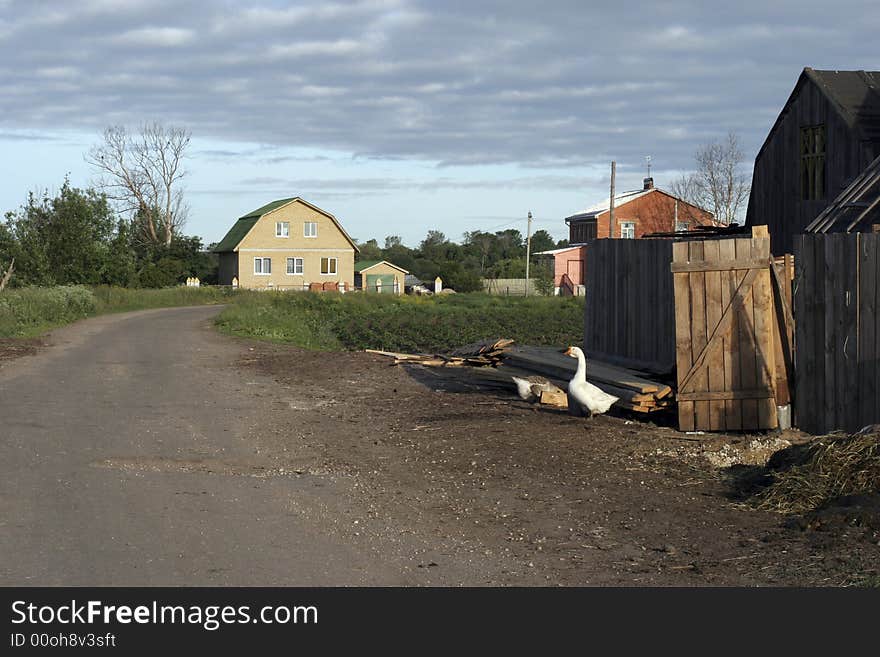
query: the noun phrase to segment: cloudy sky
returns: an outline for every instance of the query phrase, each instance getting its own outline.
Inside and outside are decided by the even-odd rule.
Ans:
[[[360,2],[194,2],[155,0],[0,0],[0,212],[20,207],[30,189],[57,189],[68,172],[75,186],[88,186],[94,177],[82,157],[106,126],[157,120],[192,130],[186,185],[191,212],[186,231],[216,242],[235,218],[271,200],[297,194],[334,213],[358,240],[397,234],[413,246],[432,228],[457,241],[465,230],[524,229],[527,211],[555,237],[567,236],[563,218],[607,195],[609,161],[618,161],[619,189],[640,187],[648,154],[659,187],[690,167],[695,147],[735,131],[752,159],[803,67],[880,70],[880,13],[875,2],[664,2],[367,0]]]

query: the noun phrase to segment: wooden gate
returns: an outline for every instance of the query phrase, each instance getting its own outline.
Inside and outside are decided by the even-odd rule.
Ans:
[[[679,421],[681,430],[741,430],[772,429],[777,427],[776,398],[776,356],[779,337],[771,281],[771,261],[769,237],[738,238],[674,243],[672,265],[675,308],[676,350]]]

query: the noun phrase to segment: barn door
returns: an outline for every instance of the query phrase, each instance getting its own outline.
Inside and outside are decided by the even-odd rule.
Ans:
[[[722,239],[674,243],[672,267],[675,303],[676,351],[679,422],[681,430],[744,430],[777,428],[775,377],[774,322],[776,318],[770,276],[770,245],[768,238]]]

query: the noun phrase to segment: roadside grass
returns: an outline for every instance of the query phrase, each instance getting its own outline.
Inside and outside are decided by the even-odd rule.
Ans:
[[[183,287],[156,289],[132,289],[104,286],[95,287],[79,286],[60,286],[48,288],[34,287],[4,290],[0,297],[0,338],[23,338],[34,337],[54,328],[88,317],[100,314],[165,307],[228,303],[232,297],[240,294],[224,288],[191,288]]]
[[[263,292],[239,297],[220,314],[216,321],[221,330],[230,334],[293,344],[310,349],[335,350],[341,349],[358,350],[367,348],[407,352],[440,352],[465,344],[489,338],[507,337],[522,343],[561,346],[581,343],[584,307],[583,299],[550,297],[501,297],[478,293],[420,297],[362,294],[322,294],[279,292]]]

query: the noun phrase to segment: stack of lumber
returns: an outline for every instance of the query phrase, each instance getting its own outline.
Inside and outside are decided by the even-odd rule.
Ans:
[[[414,363],[429,366],[450,366],[495,367],[499,365],[505,354],[514,341],[504,338],[495,340],[487,340],[457,348],[448,354],[411,354],[367,349],[366,352],[387,356],[395,359],[394,364],[407,363]]]
[[[617,406],[633,411],[649,413],[669,408],[674,403],[671,386],[645,378],[644,373],[602,362],[595,359],[587,359],[587,379],[608,393],[618,397]],[[564,386],[573,376],[577,367],[577,361],[552,348],[530,347],[519,346],[508,350],[505,354],[503,365],[496,370],[501,374],[508,375],[524,372],[530,374],[540,374]]]

